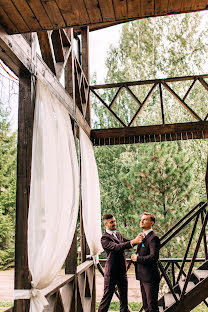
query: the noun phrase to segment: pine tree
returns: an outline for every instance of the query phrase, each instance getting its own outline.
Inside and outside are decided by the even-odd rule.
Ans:
[[[139,228],[139,221],[142,211],[147,210],[153,211],[159,218],[156,228],[160,235],[197,203],[205,198],[204,176],[206,164],[207,146],[206,141],[193,141],[135,145],[133,146],[127,145],[111,147],[96,147],[95,152],[100,176],[102,208],[102,212],[113,212],[118,220],[118,228],[125,234],[131,237]],[[207,52],[206,35],[208,28],[207,24],[200,28],[201,16],[198,12],[197,14],[187,14],[140,20],[123,24],[121,36],[118,47],[111,47],[106,62],[107,70],[106,83],[122,82],[136,80],[144,80],[158,78],[202,74],[204,70],[204,58]],[[138,106],[124,91],[114,105],[113,109],[124,122],[128,122]],[[140,125],[161,124],[161,118],[156,111],[158,95],[155,91],[151,100],[134,125]],[[187,116],[182,107],[174,102],[168,95],[164,93],[164,104],[166,111],[166,123],[183,121],[188,121]],[[121,127],[118,123],[96,99],[94,103],[95,127],[101,128]],[[197,85],[189,97],[193,105],[197,102],[197,108],[203,116],[206,109],[205,104],[205,95]],[[133,87],[132,89],[139,99],[143,100],[149,87]],[[107,104],[112,100],[116,90],[98,92]],[[175,86],[175,91],[183,93],[187,87],[182,83]]]

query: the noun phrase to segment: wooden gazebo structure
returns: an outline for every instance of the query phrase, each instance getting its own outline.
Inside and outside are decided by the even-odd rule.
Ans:
[[[88,43],[89,31],[97,30],[114,25],[142,18],[197,11],[208,9],[208,0],[191,1],[187,0],[73,0],[0,0],[0,57],[4,62],[19,78],[19,106],[18,139],[17,190],[16,225],[15,288],[22,289],[30,287],[30,277],[27,259],[27,221],[29,201],[34,103],[34,84],[36,77],[44,82],[55,96],[59,98],[68,110],[74,127],[74,134],[80,126],[92,140],[94,145],[115,144],[187,139],[192,138],[208,138],[208,115],[202,120],[189,106],[186,102],[186,97],[197,80],[208,92],[208,85],[205,80],[208,76],[205,75],[146,81],[128,82],[108,85],[94,86],[89,86],[89,47]],[[46,292],[50,305],[50,311],[95,311],[95,289],[94,266],[92,261],[86,261],[86,244],[82,227],[82,264],[77,268],[77,246],[76,233],[68,256],[66,260],[66,275],[56,281]],[[165,124],[161,86],[171,93],[180,104],[195,118],[195,122],[169,125]],[[91,110],[89,98],[90,91],[94,93],[98,98],[121,124],[121,128],[91,130]],[[161,105],[161,125],[140,127],[132,127],[135,120],[151,95],[155,88],[159,88]],[[125,88],[138,103],[138,109],[128,125],[124,124],[112,110],[113,105],[122,88]],[[117,87],[119,89],[109,106],[96,94],[96,89]],[[168,82],[190,80],[190,88],[182,98],[168,86]],[[129,87],[144,84],[153,84],[144,101],[140,102]],[[16,300],[13,310],[17,312],[29,311],[29,300]],[[203,287],[199,289],[195,305],[205,299],[208,282],[205,277]],[[36,32],[38,37],[42,58],[35,52]],[[65,77],[65,88],[60,84],[59,79],[63,73]],[[74,37],[78,47],[78,56],[74,53]],[[206,207],[199,206],[199,213]],[[172,293],[173,297],[177,302],[177,296]],[[204,224],[202,235],[206,229]],[[190,308],[194,305],[187,304]],[[185,294],[185,289],[182,298]]]

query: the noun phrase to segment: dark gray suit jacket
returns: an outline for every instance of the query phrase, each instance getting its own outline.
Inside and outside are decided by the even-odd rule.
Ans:
[[[109,235],[106,231],[101,238],[101,243],[106,253],[107,258],[105,268],[105,278],[109,277],[111,279],[118,279],[122,276],[126,274],[126,259],[125,255],[124,250],[132,248],[131,244],[129,239],[124,238],[118,231],[116,234],[118,238],[117,240],[113,235]]]
[[[157,282],[160,280],[160,276],[158,268],[157,262],[159,258],[160,242],[158,235],[157,237],[153,230],[145,237],[142,243],[138,244],[137,251],[138,256],[135,265],[136,279],[137,279],[143,282]]]

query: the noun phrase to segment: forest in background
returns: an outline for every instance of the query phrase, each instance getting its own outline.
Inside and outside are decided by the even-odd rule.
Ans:
[[[143,211],[150,211],[156,215],[155,231],[161,236],[174,224],[201,201],[206,201],[205,176],[208,147],[207,140],[183,140],[185,141],[95,147],[95,152],[99,173],[101,192],[101,201],[102,213],[113,213],[117,220],[117,229],[127,237],[132,238],[140,231],[139,222]],[[144,19],[124,24],[118,46],[110,48],[106,61],[107,71],[105,83],[111,83],[164,78],[203,74],[207,71],[207,62],[208,44],[206,36],[208,25],[204,23],[199,13]],[[132,126],[161,124],[160,104],[159,91],[156,89],[144,109]],[[170,95],[164,91],[165,124],[194,121],[193,117]],[[208,112],[208,93],[197,82],[185,101],[194,109],[203,120]],[[122,121],[128,124],[132,118],[138,105],[124,89],[112,108]],[[93,97],[93,106],[94,128],[106,128],[121,127],[117,121],[95,97]],[[186,227],[181,234],[182,238],[176,243],[169,244],[168,249],[162,251],[162,256],[167,257],[171,255],[175,257],[182,257],[190,234]],[[168,83],[182,98],[191,83],[187,82]],[[151,86],[140,86],[130,87],[141,103]],[[106,103],[110,103],[118,89],[95,90],[104,99]],[[96,84],[96,73],[93,82],[91,83]]]
[[[207,140],[191,140],[186,141],[95,147],[95,154],[97,162],[100,180],[102,214],[110,212],[116,216],[118,229],[126,236],[131,238],[139,232],[139,221],[143,211],[151,211],[156,215],[157,221],[154,229],[161,235],[172,225],[200,201],[206,201],[205,185],[204,180],[208,147]],[[201,17],[200,13],[144,19],[124,24],[118,46],[110,48],[106,62],[107,70],[106,83],[139,80],[200,74],[208,73],[207,57],[208,53],[207,33],[208,26]],[[10,109],[1,99],[0,106],[0,269],[5,269],[14,265],[14,238],[16,191],[16,132],[12,130],[9,120]],[[140,116],[133,126],[157,124],[161,123],[158,106],[159,104],[158,91],[156,90]],[[193,121],[184,110],[182,106],[178,105],[168,94],[164,94],[164,100],[166,123]],[[99,128],[118,127],[118,124],[99,102],[92,97],[93,111],[93,128]],[[197,83],[187,99],[191,105],[202,118],[207,112],[208,93]],[[128,123],[135,111],[136,105],[124,90],[116,103],[114,109],[121,119]],[[183,239],[177,246],[170,247],[163,256],[171,255],[174,247],[174,257],[180,256],[187,242]],[[132,89],[141,101],[147,92],[148,87],[132,87]],[[108,103],[114,97],[115,89],[99,93]],[[172,86],[179,94],[183,94],[189,85],[185,82]],[[94,75],[92,84],[96,84],[96,75]],[[182,234],[186,237],[187,231]]]

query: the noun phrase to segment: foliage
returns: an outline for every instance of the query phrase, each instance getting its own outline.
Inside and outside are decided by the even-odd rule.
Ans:
[[[117,228],[126,236],[132,238],[139,230],[139,220],[142,212],[146,210],[154,212],[157,218],[155,229],[161,235],[200,201],[206,200],[204,177],[205,175],[208,146],[206,140],[191,140],[178,142],[138,144],[134,145],[106,146],[94,148],[98,166],[101,188],[101,196],[102,212],[112,212],[117,218]],[[111,46],[106,61],[107,70],[106,83],[111,83],[138,80],[145,80],[168,77],[202,74],[207,70],[207,63],[205,63],[207,48],[206,36],[208,28],[208,24],[201,25],[204,17],[198,13],[145,19],[123,24],[120,40],[117,47]],[[155,91],[133,126],[143,125],[161,124],[159,93]],[[192,116],[168,94],[164,92],[165,123],[194,121]],[[138,106],[124,90],[114,104],[113,109],[118,116],[126,123],[130,121]],[[94,128],[106,128],[121,127],[98,100],[93,100]],[[187,99],[191,106],[203,119],[207,112],[207,93],[197,82]],[[186,240],[188,233],[187,229],[182,233],[183,239],[178,241],[177,246],[170,246],[167,254],[171,254],[174,247],[174,256],[181,256],[186,246]],[[169,84],[182,98],[190,85],[190,81]],[[151,86],[130,87],[141,102],[147,93]],[[99,95],[109,104],[118,89],[98,91]]]
[[[9,115],[9,111],[5,109],[2,103],[0,103],[0,268],[6,268],[13,265],[14,259],[14,233],[15,213],[16,191],[16,133],[11,131],[10,126],[8,119]]]

